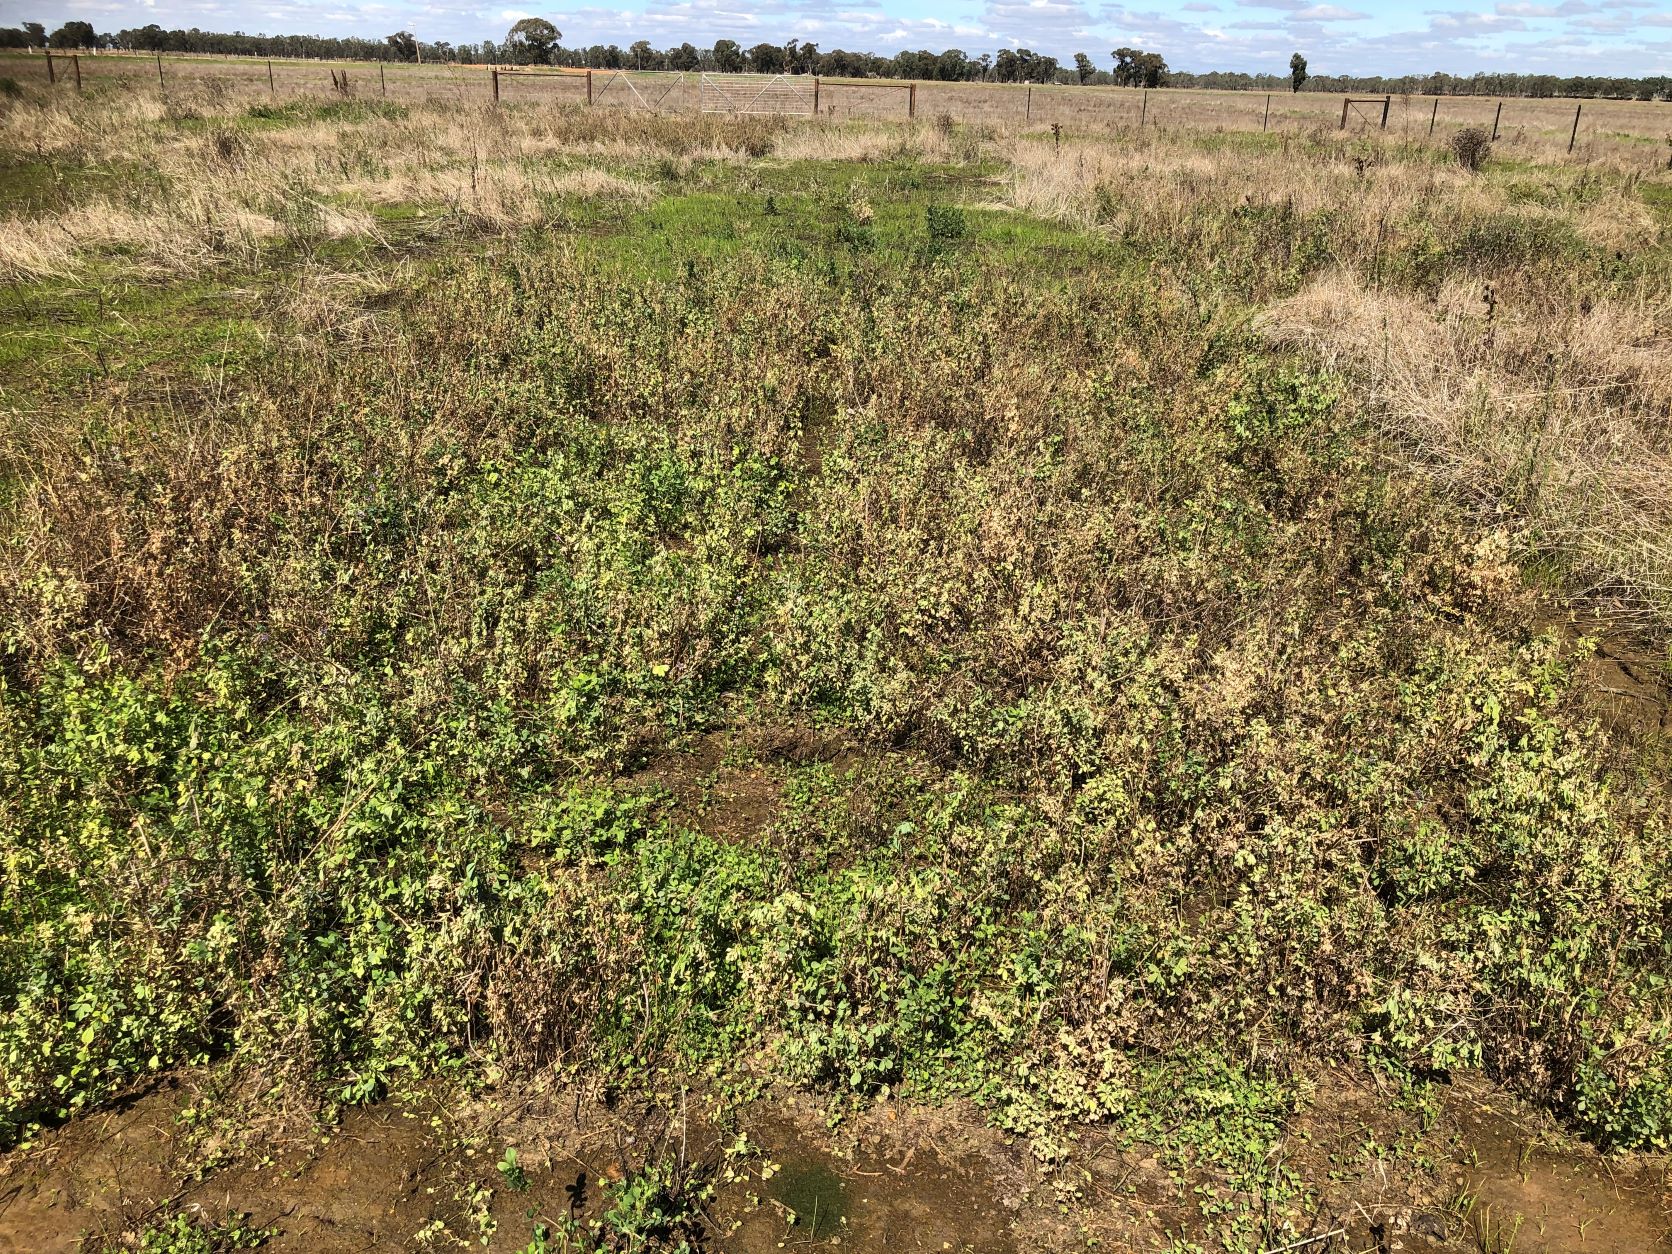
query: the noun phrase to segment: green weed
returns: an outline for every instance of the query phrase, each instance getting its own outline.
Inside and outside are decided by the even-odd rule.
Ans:
[[[208,1223],[198,1216],[181,1212],[160,1224],[149,1225],[136,1235],[137,1249],[143,1254],[228,1254],[233,1251],[259,1248],[279,1232],[275,1228],[251,1228],[247,1215],[232,1217],[220,1223]]]

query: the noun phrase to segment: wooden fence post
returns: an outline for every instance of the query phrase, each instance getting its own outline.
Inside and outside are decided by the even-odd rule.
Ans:
[[[164,74],[161,56],[159,51],[156,56],[157,72],[159,83],[159,89],[165,88]]]
[[[386,98],[387,93],[386,86],[385,71],[383,63],[379,61],[380,87],[380,96]]]
[[[593,70],[589,67],[586,72],[587,99],[587,103],[590,107],[594,102],[594,93]]]
[[[1351,102],[1350,98],[1343,101],[1342,116],[1341,118],[1340,129],[1345,130],[1347,125],[1348,113]]]
[[[1497,104],[1491,138],[1493,142],[1497,141],[1499,137],[1500,124],[1503,107],[1503,102],[1501,101]]]
[[[46,66],[48,75],[49,85],[55,84],[56,80],[56,74],[53,62],[52,54],[49,50],[46,54]]]
[[[816,117],[819,115],[820,99],[820,80],[819,76],[815,75],[813,81],[813,89],[812,116]]]
[[[917,84],[913,82],[909,84],[908,103],[908,119],[915,119],[916,114],[917,96]]]
[[[1140,132],[1143,128],[1147,117],[1147,96],[1148,88],[1142,90],[1140,121]]]
[[[1433,136],[1434,131],[1437,120],[1437,113],[1440,100],[1438,94],[1434,102],[1429,131],[1429,137]]]
[[[1582,109],[1582,105],[1578,105],[1576,109],[1575,117],[1568,147],[1568,153],[1571,154],[1574,148],[1576,142]]]
[[[1031,123],[1031,84],[1026,89],[1025,124]]]
[[[1269,127],[1269,115],[1270,111],[1271,95],[1268,93],[1265,100],[1265,107],[1262,125],[1262,133],[1268,132]]]
[[[1391,94],[1385,96],[1380,128],[1385,131],[1387,128],[1391,106]]]
[[[493,104],[497,106],[500,101],[500,75],[497,67],[490,70],[491,78],[491,91]]]
[[[72,67],[74,74],[75,87],[78,93],[82,88],[82,78],[79,63],[79,54],[72,54]]]
[[[270,96],[276,96],[272,63],[271,58],[267,62],[267,68],[269,80],[270,92]]]

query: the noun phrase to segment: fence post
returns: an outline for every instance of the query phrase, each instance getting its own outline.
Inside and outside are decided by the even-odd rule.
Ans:
[[[1436,95],[1431,116],[1430,128],[1428,133],[1431,138],[1433,135],[1437,119],[1437,111],[1440,100],[1438,95]]]
[[[917,94],[917,84],[913,82],[909,84],[908,103],[908,120],[915,119],[916,114]]]
[[[1143,128],[1147,117],[1147,94],[1148,90],[1146,87],[1142,92],[1141,102],[1140,125],[1140,132]]]
[[[1025,123],[1031,123],[1031,84],[1026,89]]]
[[[165,87],[163,66],[160,52],[156,54],[157,73],[159,82],[159,88],[161,89]]]
[[[80,92],[82,88],[82,78],[79,63],[79,54],[71,54],[72,65],[76,90]]]
[[[590,107],[594,102],[594,93],[593,70],[589,67],[586,72],[587,99],[587,103]]]
[[[1262,132],[1265,133],[1269,128],[1269,116],[1271,99],[1271,95],[1268,93],[1265,100],[1265,107],[1262,125]]]
[[[820,99],[820,77],[815,74],[813,84],[813,91],[812,114],[815,118],[819,115]]]
[[[272,63],[270,58],[267,63],[270,91],[270,96],[276,96]]]
[[[1385,131],[1388,123],[1391,105],[1391,94],[1385,96],[1380,128]]]
[[[387,96],[385,73],[383,62],[379,62],[380,86],[380,96],[385,97]]]
[[[499,105],[500,99],[500,75],[497,67],[490,70],[491,80],[491,86],[492,100],[495,106]]]
[[[52,54],[49,50],[46,54],[46,66],[48,75],[49,85],[55,84],[56,80],[56,74],[53,62]]]
[[[1499,137],[1500,124],[1503,107],[1503,103],[1501,100],[1497,105],[1492,132],[1492,139],[1495,143]]]
[[[1571,154],[1576,142],[1582,109],[1582,105],[1578,105],[1576,109],[1575,117],[1568,147],[1568,153]]]

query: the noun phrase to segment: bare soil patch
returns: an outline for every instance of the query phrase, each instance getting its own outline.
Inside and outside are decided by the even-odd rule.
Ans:
[[[669,1108],[602,1100],[558,1088],[447,1101],[437,1092],[348,1111],[337,1126],[246,1128],[236,1147],[194,1131],[190,1114],[202,1099],[193,1077],[177,1077],[109,1111],[72,1122],[0,1162],[0,1254],[124,1248],[148,1224],[181,1211],[217,1223],[232,1215],[273,1231],[266,1249],[325,1253],[414,1249],[421,1238],[521,1251],[537,1227],[599,1222],[610,1204],[609,1187],[649,1160],[682,1157],[714,1190],[697,1208],[692,1234],[701,1249],[749,1254],[785,1249],[1012,1251],[1081,1249],[1154,1250],[1180,1235],[1202,1240],[1199,1202],[1212,1179],[1147,1147],[1122,1145],[1115,1129],[1082,1129],[1073,1159],[1048,1170],[968,1107],[882,1103],[831,1128],[824,1106],[788,1095],[756,1102],[722,1130],[695,1096]],[[1331,1078],[1290,1130],[1285,1162],[1322,1187],[1302,1230],[1316,1250],[1433,1252],[1513,1249],[1541,1254],[1623,1254],[1663,1247],[1672,1228],[1672,1200],[1663,1159],[1605,1156],[1573,1141],[1496,1089],[1470,1081],[1446,1089],[1425,1117],[1393,1096]],[[497,1166],[507,1145],[517,1148],[527,1186],[510,1189]],[[721,1151],[742,1136],[751,1149],[728,1162]]]

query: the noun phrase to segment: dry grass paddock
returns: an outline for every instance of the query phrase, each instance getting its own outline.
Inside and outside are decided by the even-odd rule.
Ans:
[[[1274,102],[1275,135],[1247,135],[1248,110],[1262,101],[1232,93],[1152,92],[1146,130],[1126,116],[1138,95],[1113,89],[1034,89],[1034,123],[1014,115],[1025,88],[923,86],[917,124],[659,114],[601,92],[588,111],[581,77],[538,77],[505,85],[499,109],[484,99],[481,74],[452,67],[389,67],[389,107],[360,73],[352,100],[306,88],[324,66],[277,65],[279,104],[268,99],[265,64],[179,59],[166,89],[130,76],[119,91],[38,90],[0,116],[0,149],[48,166],[125,172],[120,189],[0,215],[0,275],[13,282],[68,278],[114,265],[137,273],[187,275],[209,264],[251,264],[272,241],[379,239],[386,214],[419,205],[439,226],[507,232],[552,222],[586,199],[650,200],[659,178],[705,160],[990,162],[1004,168],[995,203],[1165,249],[1189,263],[1236,269],[1272,335],[1356,376],[1393,437],[1455,492],[1490,513],[1510,500],[1534,550],[1565,554],[1588,591],[1604,590],[1672,619],[1667,412],[1672,399],[1672,306],[1665,259],[1664,175],[1643,158],[1647,145],[1618,135],[1649,131],[1660,106],[1603,105],[1577,154],[1535,159],[1569,104],[1515,101],[1488,172],[1471,175],[1428,138],[1415,101],[1397,104],[1388,133],[1331,130],[1327,99],[1305,95]],[[1451,249],[1413,284],[1396,272],[1420,248]],[[904,95],[893,85],[824,94],[837,102]],[[1444,100],[1443,120],[1465,122],[1484,102]],[[135,59],[99,58],[92,83],[114,66],[131,76],[147,68]],[[1297,283],[1299,232],[1320,252]],[[1041,132],[1053,109],[1069,123],[1061,136]],[[1598,265],[1635,276],[1601,278]]]
[[[920,82],[915,85],[919,120],[944,114],[957,122],[1014,128],[1062,126],[1093,133],[1135,131],[1141,126],[1169,130],[1285,133],[1341,129],[1343,97],[1332,93],[1271,93],[1201,90]],[[1520,156],[1543,159],[1573,150],[1581,159],[1608,156],[1653,167],[1672,158],[1672,113],[1663,103],[1604,100],[1394,96],[1384,132],[1379,104],[1349,108],[1346,133],[1442,143],[1463,126],[1499,127],[1501,143]],[[480,66],[337,63],[163,55],[163,94],[171,84],[189,91],[199,83],[239,101],[282,101],[330,90],[333,73],[347,73],[352,97],[410,104],[437,102],[465,105],[492,101],[491,70]],[[601,108],[680,113],[701,109],[700,74],[594,71],[593,105]],[[818,111],[829,120],[907,120],[908,94],[905,81],[823,79]],[[588,90],[585,74],[505,68],[500,71],[501,100],[508,105],[585,104]],[[159,61],[146,55],[83,55],[82,71],[88,85],[119,78],[156,84]],[[47,82],[44,56],[0,55],[0,74],[34,86]],[[797,80],[800,93],[811,107],[811,80]],[[73,91],[65,61],[57,86]]]
[[[1492,525],[1510,527],[1530,552],[1557,557],[1584,596],[1601,595],[1663,630],[1672,620],[1672,282],[1665,174],[1642,180],[1628,159],[1510,166],[1484,178],[1386,140],[1290,143],[1274,150],[1196,143],[1180,132],[1132,143],[1052,143],[1023,135],[1007,141],[1010,199],[1018,208],[1137,240],[1162,241],[1173,255],[1246,273],[1246,292],[1269,335],[1351,377],[1394,445]],[[1273,223],[1309,223],[1321,263],[1302,281],[1291,264],[1292,226],[1261,241]]]

